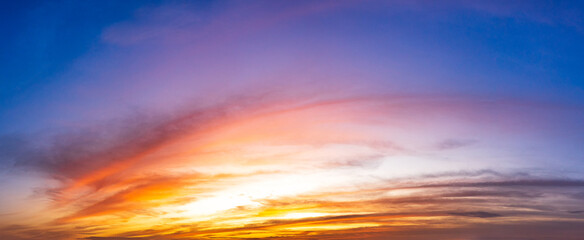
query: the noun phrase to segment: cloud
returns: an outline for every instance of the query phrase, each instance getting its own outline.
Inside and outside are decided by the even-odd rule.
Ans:
[[[83,239],[90,240],[138,240],[142,239],[149,240],[164,239],[162,238],[144,237],[89,237]]]
[[[84,207],[71,215],[58,219],[57,222],[62,223],[68,222],[89,217],[108,215],[117,215],[118,213],[133,212],[137,210],[141,210],[141,214],[148,214],[148,209],[163,205],[167,206],[193,200],[185,196],[194,195],[192,191],[186,191],[186,187],[192,187],[196,184],[186,177],[171,179],[164,177],[160,178],[150,177],[148,179],[138,180],[136,184],[127,184],[125,190],[120,191],[97,202]]]
[[[30,120],[36,127],[57,125],[51,136],[0,136],[0,165],[11,173],[0,172],[0,178],[22,180],[26,188],[9,182],[1,200],[13,198],[16,214],[3,214],[1,233],[14,239],[249,239],[281,238],[316,239],[495,239],[568,238],[582,232],[573,224],[583,203],[578,151],[563,151],[581,140],[581,106],[500,98],[492,95],[506,78],[495,78],[486,89],[473,78],[490,69],[459,69],[473,44],[462,40],[467,49],[414,44],[421,39],[457,40],[437,35],[445,32],[424,31],[429,25],[432,29],[447,29],[448,37],[486,26],[493,17],[529,20],[553,25],[566,19],[540,11],[547,8],[524,9],[525,4],[448,1],[436,4],[426,1],[175,2],[138,9],[133,18],[105,28],[91,53],[72,64],[52,86],[31,94]],[[482,13],[473,15],[479,24],[441,25],[436,16],[468,17],[468,8]],[[15,193],[33,185],[34,194],[26,199]],[[524,89],[526,95],[534,87],[518,84],[505,89]],[[500,47],[482,44],[479,52]],[[142,110],[121,114],[132,105]],[[466,52],[453,58],[441,53]],[[471,88],[492,97],[477,97]],[[55,118],[45,117],[39,109],[54,114]],[[404,28],[402,20],[419,27]],[[560,230],[569,230],[569,237],[563,238]],[[446,92],[445,94],[420,94],[415,92]],[[564,175],[565,169],[574,169],[575,174]],[[439,79],[457,79],[444,85]],[[66,122],[61,125],[35,122]],[[426,75],[417,75],[425,65]],[[506,234],[492,231],[494,225]],[[542,235],[531,235],[533,227]],[[469,95],[450,95],[451,91]]]
[[[440,150],[446,150],[459,148],[469,146],[477,143],[478,142],[477,140],[463,139],[447,139],[443,141],[438,143],[436,147]]]
[[[129,169],[137,167],[138,162],[145,163],[147,155],[182,137],[217,126],[221,121],[226,122],[231,118],[236,118],[246,111],[253,111],[252,106],[266,103],[250,99],[238,98],[221,105],[205,108],[196,108],[171,115],[154,115],[143,112],[139,112],[120,121],[113,121],[85,129],[62,133],[55,136],[49,146],[42,150],[26,153],[17,149],[29,146],[25,141],[8,142],[18,147],[10,147],[22,155],[15,156],[17,164],[22,167],[30,167],[42,172],[46,172],[51,176],[64,180],[75,179],[79,185],[93,185],[98,188],[99,183],[114,175]]]
[[[9,225],[7,226],[0,227],[0,234],[3,239],[12,240],[22,240],[26,239],[35,240],[40,240],[49,238],[52,239],[70,239],[74,238],[76,233],[66,230],[51,228],[40,228],[36,226],[18,225]]]
[[[77,224],[81,226],[119,222],[120,229],[136,220],[153,216],[161,217],[169,229],[153,224],[144,224],[151,232],[142,234],[132,231],[123,231],[114,236],[106,229],[93,231],[94,237],[135,237],[150,234],[154,237],[167,238],[207,237],[213,235],[234,237],[252,231],[298,234],[304,229],[323,229],[344,226],[345,230],[389,226],[398,222],[426,226],[437,218],[458,225],[462,220],[455,217],[502,219],[488,214],[519,217],[538,216],[561,218],[559,214],[531,200],[554,201],[546,198],[551,188],[561,200],[570,192],[584,186],[584,181],[577,179],[544,178],[519,172],[503,173],[493,170],[466,170],[413,175],[406,177],[379,177],[370,174],[387,164],[386,159],[412,155],[422,155],[406,142],[363,127],[373,119],[385,119],[388,114],[398,116],[403,111],[435,109],[435,105],[440,105],[453,100],[396,96],[367,97],[298,95],[294,96],[278,96],[274,94],[250,94],[251,96],[234,97],[216,105],[191,106],[169,114],[140,112],[121,120],[112,121],[82,130],[58,134],[44,150],[17,156],[23,161],[18,166],[33,169],[59,181],[43,193],[52,200],[48,209],[62,213],[53,218],[52,226]],[[197,218],[199,200],[220,202],[213,219],[196,221],[192,227],[177,227],[186,221]],[[325,216],[286,220],[287,213],[310,214],[310,210]],[[250,222],[250,224],[216,226],[217,222]],[[463,107],[442,106],[444,108],[465,108],[473,104],[467,102]],[[26,149],[27,141],[16,141]],[[503,205],[508,207],[504,212],[496,208]],[[74,235],[80,232],[70,228],[69,233]],[[190,203],[197,208],[189,210]]]
[[[482,218],[486,218],[501,217],[502,215],[496,213],[477,211],[479,212],[454,212],[448,213],[448,214],[456,216],[473,217]]]
[[[353,111],[369,104],[368,98],[345,98],[319,99],[309,95],[293,100],[299,96],[276,97],[274,93],[254,95],[234,97],[212,106],[190,106],[170,114],[160,114],[142,111],[134,113],[124,118],[112,120],[86,128],[56,134],[49,143],[33,143],[22,137],[4,137],[2,142],[4,158],[15,162],[17,166],[35,169],[63,181],[75,180],[79,186],[86,185],[98,186],[114,175],[146,163],[148,156],[185,137],[196,135],[202,140],[210,136],[214,129],[223,128],[249,118],[261,119],[274,116],[301,115],[305,112],[309,116],[317,110],[337,111],[338,106],[347,105],[347,111]],[[389,141],[361,140],[337,138],[338,143],[353,144],[362,144],[381,151],[401,151],[402,148]],[[330,144],[331,140],[322,135],[323,143]],[[311,140],[318,144],[318,138]],[[295,122],[283,119],[291,124]]]
[[[584,180],[574,179],[522,179],[520,180],[494,181],[476,182],[463,182],[440,184],[431,184],[418,186],[416,187],[423,188],[428,188],[451,187],[529,187],[552,188],[575,187],[584,187]]]

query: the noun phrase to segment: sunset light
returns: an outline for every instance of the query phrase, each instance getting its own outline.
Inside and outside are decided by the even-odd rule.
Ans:
[[[201,240],[234,239],[495,240],[582,240],[584,235],[584,3],[576,1],[339,0],[265,0],[175,1],[141,0],[25,1],[4,2],[2,9],[0,112],[0,240]]]

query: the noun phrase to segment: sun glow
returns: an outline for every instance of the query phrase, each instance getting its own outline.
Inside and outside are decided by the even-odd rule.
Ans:
[[[233,186],[229,186],[225,189],[221,191],[205,194],[209,197],[193,196],[196,200],[192,202],[179,207],[179,211],[183,212],[183,216],[195,216],[212,215],[224,211],[243,207],[248,208],[258,208],[262,206],[262,201],[273,199],[277,199],[281,197],[294,196],[298,194],[307,193],[320,186],[313,181],[314,176],[309,177],[281,174],[271,176],[271,181],[259,181],[251,179],[246,182],[232,182]]]
[[[199,200],[193,202],[179,207],[179,211],[185,211],[182,213],[186,216],[202,216],[216,214],[222,211],[233,209],[239,207],[259,207],[261,204],[252,200],[250,197],[246,196],[229,194],[227,195],[212,197]]]

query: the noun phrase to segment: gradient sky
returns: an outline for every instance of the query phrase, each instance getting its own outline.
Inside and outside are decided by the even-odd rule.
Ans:
[[[187,1],[105,1],[5,1],[0,9],[0,63],[0,238],[4,240],[31,239],[83,240],[250,239],[451,239],[472,240],[495,239],[581,239],[584,234],[584,9],[583,1]]]

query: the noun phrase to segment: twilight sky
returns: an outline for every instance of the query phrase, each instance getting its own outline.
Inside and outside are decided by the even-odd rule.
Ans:
[[[6,1],[0,9],[0,176],[0,238],[10,240],[30,239],[83,240],[252,239],[450,239],[473,240],[500,239],[580,239],[584,232],[584,5],[582,1],[402,1],[61,1]]]

